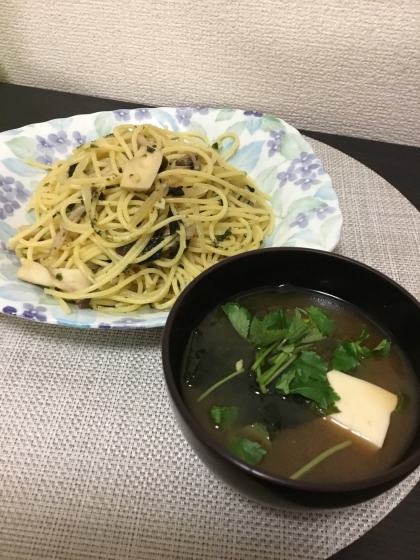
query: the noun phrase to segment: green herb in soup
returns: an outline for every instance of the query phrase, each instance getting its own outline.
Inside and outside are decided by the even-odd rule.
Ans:
[[[313,482],[341,482],[365,478],[389,467],[399,458],[410,442],[416,423],[418,386],[401,352],[389,339],[376,324],[349,305],[319,293],[287,287],[241,295],[215,309],[192,334],[184,362],[184,397],[193,414],[216,439],[242,460],[272,473]]]

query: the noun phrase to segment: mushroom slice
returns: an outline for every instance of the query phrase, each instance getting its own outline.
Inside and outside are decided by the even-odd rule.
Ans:
[[[197,155],[193,153],[188,153],[183,156],[175,161],[175,166],[179,168],[184,168],[192,170],[200,170],[201,168],[201,164],[197,157]]]
[[[21,266],[17,273],[17,278],[30,283],[47,287],[54,287],[54,281],[48,269],[42,265],[37,262],[26,259],[21,260]]]
[[[82,290],[90,286],[93,283],[88,279],[77,269],[60,268],[54,269],[49,269],[38,263],[27,259],[23,259],[20,268],[17,273],[17,278],[30,283],[46,287],[54,287],[69,292]]]
[[[191,240],[191,238],[195,235],[196,231],[196,226],[194,222],[186,221],[185,223],[184,221],[186,237],[187,241]]]
[[[91,286],[92,282],[82,274],[82,273],[79,269],[61,268],[56,269],[51,269],[51,274],[53,277],[54,286],[64,291],[70,292],[79,291]]]
[[[68,234],[68,230],[62,225],[56,234],[53,239],[51,248],[49,252],[49,256],[53,256],[62,246]],[[78,223],[83,215],[86,213],[86,209],[84,205],[79,206],[70,213],[68,217],[69,220],[75,223]]]
[[[120,185],[122,189],[129,190],[147,192],[152,186],[162,164],[163,154],[161,150],[156,148],[148,147],[146,152],[139,156],[133,158],[125,164]]]
[[[115,250],[118,255],[122,256],[122,257],[126,255],[130,249],[134,246],[135,242],[132,242],[125,245],[117,247],[116,248]]]
[[[90,299],[83,299],[81,300],[75,300],[76,305],[81,309],[88,309],[90,306]]]

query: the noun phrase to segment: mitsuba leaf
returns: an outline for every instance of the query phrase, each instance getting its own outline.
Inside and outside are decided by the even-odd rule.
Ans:
[[[282,329],[286,329],[288,326],[288,321],[286,313],[281,309],[280,310],[272,312],[267,313],[264,317],[262,321],[264,325],[267,329],[275,329],[277,330]]]
[[[334,413],[338,413],[341,411],[340,410],[334,403],[329,405],[327,408],[323,408],[317,403],[313,401],[310,401],[309,405],[311,409],[319,415],[323,417],[329,416],[330,415]]]
[[[314,352],[308,351],[303,351],[299,357],[293,364],[276,382],[276,390],[283,394],[298,394],[313,401],[322,409],[326,409],[333,403],[340,398],[334,391],[328,381],[326,375],[328,368],[327,362]]]
[[[356,358],[352,350],[352,346],[348,343],[341,343],[334,351],[332,361],[332,366],[334,370],[345,372],[349,371],[359,365],[359,362]]]
[[[231,452],[244,461],[252,465],[256,465],[264,456],[267,452],[259,443],[250,440],[246,438],[237,438],[230,444],[229,448]]]
[[[261,423],[258,422],[251,425],[251,427],[258,433],[259,433],[264,440],[270,440],[270,436],[268,431],[265,425]]]
[[[359,363],[358,358],[370,358],[378,355],[385,357],[389,356],[391,349],[391,345],[389,341],[385,339],[380,342],[375,348],[371,350],[365,346],[361,346],[361,343],[369,337],[366,326],[364,326],[361,334],[356,342],[343,342],[334,350],[332,363],[333,368],[341,371],[346,372],[356,367]]]
[[[365,346],[361,346],[357,343],[356,350],[359,355],[364,358],[369,358],[373,357],[377,355],[384,357],[389,356],[391,350],[391,346],[389,340],[383,339],[374,349],[370,350]]]
[[[295,307],[294,315],[289,327],[288,332],[285,336],[286,339],[291,342],[296,342],[305,335],[310,328],[309,324],[303,320],[300,311]]]
[[[233,423],[237,415],[238,407],[234,406],[229,406],[231,407],[213,405],[210,409],[210,415],[215,424],[224,427],[228,425]]]
[[[390,355],[391,349],[391,344],[388,340],[384,339],[371,351],[375,354],[383,357],[387,357]]]
[[[332,320],[322,311],[320,309],[313,306],[309,306],[306,310],[309,316],[315,324],[318,329],[323,336],[327,336],[335,330],[335,326]]]
[[[300,341],[301,344],[319,341],[325,338],[325,336],[316,328],[311,328]]]
[[[265,425],[257,422],[251,425],[246,426],[239,431],[237,435],[246,439],[257,442],[265,448],[270,447],[271,443],[269,433]]]
[[[251,315],[249,311],[245,308],[241,306],[237,303],[229,302],[222,306],[222,310],[224,311],[232,325],[235,329],[243,338],[247,339],[250,325],[251,321]]]
[[[281,352],[284,353],[288,354],[290,356],[294,353],[295,349],[295,345],[293,344],[288,344],[290,345],[285,345],[281,347]]]
[[[283,337],[286,331],[282,329],[273,328],[266,325],[273,325],[278,324],[276,320],[271,316],[266,322],[265,318],[261,321],[256,317],[254,317],[251,323],[249,333],[249,340],[253,343],[258,346],[265,346],[271,344],[275,341]]]
[[[310,351],[303,351],[297,360],[294,362],[293,366],[298,372],[300,378],[305,379],[309,379],[309,378],[321,380],[325,380],[328,367],[328,363],[322,359],[319,355],[314,352]]]
[[[278,378],[276,382],[275,388],[281,393],[286,395],[289,394],[289,387],[291,382],[295,377],[297,372],[295,368],[293,366],[289,369]]]
[[[361,343],[369,337],[369,334],[366,325],[363,325],[362,331],[358,338],[356,342],[356,344],[360,344]]]
[[[295,377],[289,388],[289,394],[298,394],[310,399],[319,405],[321,408],[326,409],[333,403],[341,399],[340,398],[330,385],[327,379],[323,381],[314,379],[311,379],[305,384]]]
[[[374,353],[365,346],[356,345],[356,351],[357,355],[363,358],[369,358],[375,355]]]
[[[401,412],[405,411],[408,405],[409,399],[407,395],[400,392],[398,393],[397,394],[397,399],[398,397],[397,404],[395,410],[397,412]]]

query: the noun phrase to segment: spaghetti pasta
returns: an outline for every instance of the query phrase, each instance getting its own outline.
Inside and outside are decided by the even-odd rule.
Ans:
[[[222,259],[238,253],[259,248],[273,227],[273,213],[264,194],[247,174],[225,161],[238,149],[239,139],[235,133],[224,133],[212,146],[205,136],[196,132],[174,132],[148,124],[138,126],[129,124],[116,127],[112,134],[76,148],[69,159],[55,162],[37,188],[29,207],[35,213],[35,224],[23,227],[9,242],[9,247],[15,250],[22,263],[18,278],[40,285],[68,312],[68,301],[111,313],[132,312],[147,306],[162,309],[170,308],[183,288],[202,271]],[[217,148],[228,138],[233,145],[222,155]]]

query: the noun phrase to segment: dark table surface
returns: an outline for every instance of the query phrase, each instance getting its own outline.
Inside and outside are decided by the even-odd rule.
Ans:
[[[0,132],[29,124],[86,113],[124,108],[133,108],[141,106],[141,93],[138,103],[130,103],[16,85],[0,83]],[[420,560],[420,483],[411,492],[389,515],[357,541],[333,556],[330,560]],[[403,194],[420,211],[420,148],[316,132],[301,129],[303,134],[325,143],[345,153],[361,162],[383,177]]]

